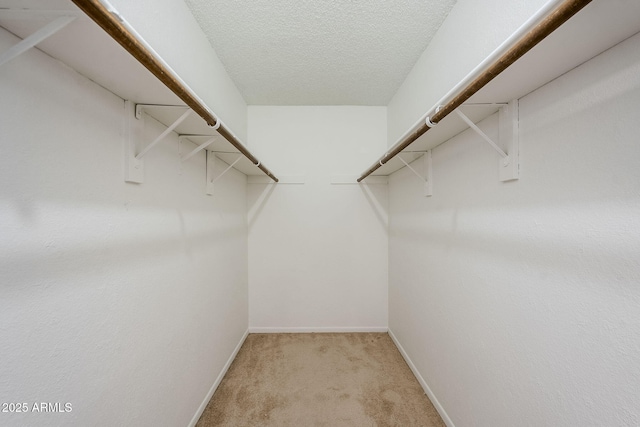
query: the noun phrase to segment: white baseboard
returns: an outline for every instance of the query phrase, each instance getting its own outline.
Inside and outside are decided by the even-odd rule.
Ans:
[[[388,333],[388,327],[384,327],[379,327],[249,327],[249,333]]]
[[[411,360],[408,355],[391,330],[389,328],[388,333],[389,335],[420,384],[427,395],[445,423],[449,427],[455,427],[455,426],[446,412],[432,391]]]
[[[246,339],[249,333],[248,329],[243,335],[240,341],[237,345],[210,389],[205,398],[194,415],[191,421],[188,426],[190,427],[194,427],[197,423],[209,402],[222,380],[236,356]]]

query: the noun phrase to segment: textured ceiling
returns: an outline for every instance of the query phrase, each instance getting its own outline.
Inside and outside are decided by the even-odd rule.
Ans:
[[[251,1],[229,0],[185,0],[248,104],[253,105],[386,105],[405,78],[449,12],[456,0],[255,0]]]

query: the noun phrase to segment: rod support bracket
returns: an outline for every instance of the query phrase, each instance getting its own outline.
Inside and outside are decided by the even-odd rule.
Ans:
[[[204,136],[202,135],[190,135],[184,134],[179,136],[180,156],[180,162],[184,162],[192,157],[202,150],[206,148],[212,144],[217,140],[217,137],[213,135],[209,137],[206,141],[202,143],[197,145],[195,149],[186,154],[182,155],[181,150],[182,152],[182,148],[183,141],[188,140],[197,136]]]
[[[139,148],[139,143],[142,139],[145,124],[134,119],[136,107],[132,101],[125,100],[124,105],[124,146],[125,182],[140,184],[144,182],[144,159],[140,159],[136,158],[136,153]]]
[[[219,174],[215,177],[216,163],[216,157],[213,152],[207,151],[206,153],[207,157],[206,162],[206,195],[214,195],[214,184],[241,160],[244,157],[241,153],[235,161],[234,161],[225,169]]]
[[[397,157],[408,169],[422,181],[424,181],[424,189],[423,194],[425,197],[429,197],[433,195],[432,180],[432,154],[431,150],[427,150],[422,157],[424,164],[425,177],[417,171],[406,161],[398,153]]]
[[[499,110],[499,143],[496,142],[483,131],[459,109],[454,110],[458,116],[475,132],[493,148],[500,155],[499,164],[499,171],[500,181],[518,180],[519,176],[519,168],[518,159],[519,153],[518,130],[518,101],[514,100],[506,104],[502,104]],[[488,108],[497,104],[486,104]],[[479,103],[474,106],[482,106]],[[506,151],[502,147],[506,147]]]
[[[217,130],[219,129],[221,125],[221,121],[220,119],[216,117],[216,121],[214,125],[207,123],[207,126],[213,130]]]
[[[51,36],[63,28],[76,19],[75,15],[71,14],[58,17],[53,21],[44,26],[29,36],[14,45],[4,52],[0,52],[0,66],[10,61]]]
[[[169,134],[193,112],[188,106],[184,113],[169,126],[158,136],[141,151],[135,157],[139,160],[143,158],[148,152],[160,142]]]
[[[503,182],[515,180],[519,179],[519,159],[520,155],[519,150],[519,103],[517,99],[511,101],[506,105],[500,108],[499,113],[499,137],[502,144],[506,147],[508,155],[500,160],[499,169],[499,179]]]

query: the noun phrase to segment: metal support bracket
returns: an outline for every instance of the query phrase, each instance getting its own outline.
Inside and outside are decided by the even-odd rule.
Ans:
[[[500,181],[504,182],[519,179],[519,163],[520,159],[519,148],[519,104],[518,100],[513,100],[499,110],[499,137],[501,142],[506,145],[508,156],[506,159],[501,159],[499,163],[499,173]]]
[[[216,140],[218,136],[195,134],[180,134],[178,138],[178,162],[179,174],[182,175],[183,171],[183,163],[194,156],[201,151],[206,148],[212,145]],[[192,150],[185,154],[183,154],[185,144],[185,141],[192,143],[194,138],[201,138],[204,137],[208,138],[204,143],[198,144],[196,148]]]
[[[159,104],[145,104],[139,103],[135,105],[135,115],[136,119],[142,119],[142,115],[147,107],[151,107],[155,109],[157,108],[176,109],[188,109],[189,107],[185,105],[181,105]]]
[[[149,144],[144,149],[140,150],[140,143],[143,139],[144,121],[140,121],[146,104],[135,104],[130,101],[125,101],[125,128],[124,132],[125,138],[125,182],[142,183],[144,176],[144,162],[143,157],[154,147],[159,143],[190,115],[192,110],[185,106],[165,106],[171,108],[179,108],[186,109],[186,111]]]
[[[505,159],[509,156],[488,136],[471,120],[463,113],[459,109],[455,111],[469,127],[473,130],[494,148],[503,159]]]
[[[54,34],[76,19],[76,16],[61,16],[38,30],[29,36],[25,38],[4,52],[0,56],[0,66],[10,61],[18,56]]]
[[[455,110],[459,117],[497,152],[501,158],[499,162],[499,173],[500,181],[518,180],[519,176],[519,149],[518,126],[518,101],[514,100],[506,104],[500,104],[499,115],[499,140],[501,144],[507,148],[506,152],[492,139],[485,133],[463,113],[459,109]],[[486,107],[493,107],[497,104],[487,104]],[[477,104],[473,106],[482,106]]]
[[[432,161],[431,150],[427,150],[422,158],[424,162],[425,176],[423,176],[418,172],[407,162],[399,155],[397,156],[399,160],[417,176],[422,181],[424,181],[424,196],[429,197],[433,195],[432,180]]]
[[[130,101],[124,101],[124,152],[125,174],[125,182],[136,183],[143,183],[144,177],[144,159],[136,159],[136,153],[138,149],[138,143],[141,139],[142,132],[144,125],[134,119],[134,103]]]
[[[214,195],[214,184],[234,166],[239,161],[245,156],[239,155],[237,159],[230,164],[227,168],[222,171],[219,175],[215,176],[216,162],[216,157],[214,153],[207,151],[206,183],[206,194],[210,195]]]
[[[160,142],[169,134],[181,123],[191,114],[192,110],[188,107],[184,107],[188,109],[166,129],[153,141],[146,146],[140,153],[136,154],[135,158],[138,160],[142,159],[144,155],[145,155],[154,147]]]
[[[183,134],[179,136],[179,143],[181,147],[184,140],[196,137],[209,137],[209,139],[203,143],[200,144],[194,149],[188,153],[180,156],[180,161],[183,162],[189,159],[199,152],[212,144],[217,140],[217,136],[205,135],[193,135]],[[182,151],[180,147],[180,154]]]

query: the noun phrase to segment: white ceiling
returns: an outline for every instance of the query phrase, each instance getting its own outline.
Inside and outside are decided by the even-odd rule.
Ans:
[[[253,105],[387,105],[457,0],[256,0],[252,1],[226,0],[185,0],[248,104]]]

